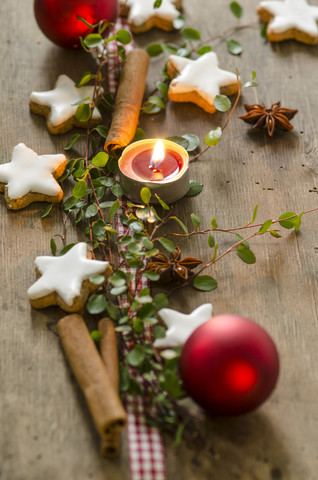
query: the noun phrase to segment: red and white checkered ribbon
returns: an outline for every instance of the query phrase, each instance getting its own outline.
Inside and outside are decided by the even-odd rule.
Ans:
[[[147,425],[141,396],[133,396],[131,395],[127,397],[126,407],[127,409],[127,437],[131,480],[166,480],[166,469],[164,449],[162,438],[160,432],[156,427]],[[108,86],[109,90],[112,94],[116,93],[118,82],[117,78],[118,66],[117,47],[116,42],[111,42],[107,44],[108,58]],[[116,224],[118,235],[123,235],[127,233],[127,227],[120,222],[120,215],[124,213],[125,204],[116,212]],[[124,19],[119,19],[115,27],[115,31],[122,29],[128,29],[127,24]],[[148,281],[144,276],[137,287],[139,291],[143,288],[149,287]],[[126,46],[126,53],[133,48],[132,43]],[[147,331],[147,336],[151,336],[151,332]]]

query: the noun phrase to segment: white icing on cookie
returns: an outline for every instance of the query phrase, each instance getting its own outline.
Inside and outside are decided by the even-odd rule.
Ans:
[[[158,313],[160,317],[168,327],[165,338],[155,340],[154,345],[157,348],[170,348],[182,346],[193,332],[197,328],[211,318],[213,309],[212,304],[204,304],[192,311],[192,314],[184,314],[172,309],[165,308],[160,310]]]
[[[52,174],[60,165],[67,161],[63,154],[51,155],[38,155],[24,144],[20,143],[14,147],[11,162],[6,164],[0,165],[0,183],[7,184],[8,197],[12,199],[18,199],[29,193],[38,193],[50,196],[55,196],[61,192],[61,187],[55,179]]]
[[[162,0],[161,6],[158,8],[153,8],[154,0],[127,0],[126,3],[130,8],[129,14],[128,18],[130,22],[137,26],[139,26],[147,22],[150,18],[155,17],[160,17],[169,21],[175,20],[180,14],[174,5],[173,0]]]
[[[267,11],[275,17],[270,22],[268,28],[268,33],[284,33],[284,32],[292,29],[296,29],[313,36],[318,36],[318,27],[317,23],[318,19],[318,6],[309,6],[306,0],[286,0],[282,1],[270,0],[260,2],[259,6]]]
[[[170,56],[169,59],[179,72],[179,75],[171,81],[169,89],[177,89],[179,93],[184,93],[197,89],[200,96],[208,102],[213,104],[213,101],[216,95],[220,94],[220,87],[223,87],[237,83],[237,78],[235,74],[225,70],[219,69],[217,55],[213,52],[208,52],[197,59],[193,60],[173,55]]]
[[[46,296],[55,292],[62,298],[67,305],[71,306],[75,297],[79,296],[81,291],[82,283],[91,276],[97,274],[101,274],[105,272],[109,266],[108,262],[88,259],[87,256],[87,246],[83,241],[72,247],[64,256],[40,256],[35,259],[35,265],[42,275],[28,290],[28,296],[30,300],[35,300]]]
[[[76,87],[74,82],[66,75],[62,74],[58,78],[54,89],[49,91],[39,92],[32,92],[29,99],[36,104],[48,107],[51,109],[49,118],[52,125],[57,126],[71,118],[75,115],[78,106],[78,102],[88,97],[92,99],[94,90],[94,86],[90,86]],[[101,115],[98,109],[95,107],[92,115],[92,119],[101,119]]]

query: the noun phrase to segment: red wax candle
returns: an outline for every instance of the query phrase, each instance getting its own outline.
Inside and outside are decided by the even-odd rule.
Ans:
[[[156,162],[152,162],[153,150],[148,149],[139,153],[133,158],[131,166],[133,171],[141,178],[145,180],[151,180],[160,181],[172,178],[179,173],[183,165],[182,157],[176,152],[169,150],[166,151],[162,160]]]

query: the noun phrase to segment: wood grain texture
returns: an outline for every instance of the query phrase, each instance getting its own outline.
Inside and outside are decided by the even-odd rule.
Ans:
[[[251,266],[244,265],[233,253],[216,264],[210,272],[219,282],[219,288],[211,293],[199,293],[192,290],[173,296],[171,307],[188,312],[204,302],[212,301],[215,314],[230,312],[246,315],[265,327],[277,343],[281,358],[281,373],[278,386],[271,398],[257,412],[235,419],[202,421],[199,427],[205,429],[205,444],[198,447],[191,443],[176,450],[171,439],[166,438],[168,480],[267,480],[316,480],[318,468],[317,446],[318,348],[318,284],[317,271],[318,249],[318,228],[317,213],[303,217],[303,227],[298,235],[285,230],[280,241],[263,235],[252,244],[258,262]],[[121,456],[114,460],[105,460],[99,457],[99,439],[92,424],[81,393],[70,372],[55,332],[55,323],[64,314],[54,307],[40,312],[30,309],[25,291],[35,278],[33,264],[36,255],[49,254],[50,237],[63,231],[58,207],[44,221],[39,218],[44,205],[34,204],[19,212],[8,212],[0,196],[1,295],[0,351],[0,480],[87,480],[122,480],[129,479],[126,440],[123,435]],[[252,70],[257,71],[258,88],[244,91],[242,100],[219,145],[211,149],[197,162],[191,164],[191,178],[204,182],[204,190],[200,196],[185,199],[175,206],[174,213],[190,226],[190,213],[195,212],[207,228],[215,215],[221,227],[242,225],[250,221],[254,205],[258,203],[260,223],[290,210],[299,212],[318,206],[318,139],[316,122],[318,111],[317,80],[316,72],[318,49],[291,41],[279,44],[264,43],[259,33],[254,0],[245,0],[242,23],[252,23],[252,27],[231,35],[244,45],[244,53],[239,57],[228,55],[224,41],[212,44],[219,57],[221,67],[233,71],[238,68],[243,81],[250,80]],[[0,51],[1,77],[0,105],[1,113],[1,163],[9,162],[14,145],[22,141],[40,154],[61,152],[72,134],[53,137],[47,132],[43,118],[31,114],[27,108],[30,91],[50,89],[59,74],[64,73],[75,79],[95,65],[85,53],[65,51],[51,44],[38,29],[34,20],[31,0],[3,0],[0,5],[2,47]],[[224,123],[225,114],[209,115],[194,105],[169,103],[165,113],[140,119],[147,135],[160,137],[195,132],[202,140],[209,130]],[[280,133],[271,139],[262,131],[253,131],[237,117],[244,113],[243,103],[263,102],[268,105],[279,100],[286,106],[300,110],[292,122],[295,128],[290,134]],[[199,29],[203,39],[219,34],[236,23],[224,1],[184,0],[187,25]],[[207,259],[209,254],[206,238],[197,237],[180,243],[184,253]],[[154,41],[180,42],[178,35],[156,31],[136,38],[137,44],[142,47]],[[163,57],[152,59],[146,88],[151,92],[163,65]],[[68,242],[75,241],[83,234],[68,225]],[[221,252],[231,243],[227,236],[221,235],[217,237]]]

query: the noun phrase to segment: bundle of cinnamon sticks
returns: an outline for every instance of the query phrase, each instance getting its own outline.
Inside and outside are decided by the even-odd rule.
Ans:
[[[102,334],[99,353],[82,317],[76,314],[66,316],[59,320],[57,326],[62,345],[71,368],[84,395],[90,413],[101,438],[101,452],[103,456],[111,457],[117,454],[119,449],[119,432],[126,426],[126,413],[119,397],[118,357],[116,335],[113,323],[109,318],[104,318],[99,323],[99,330]]]

